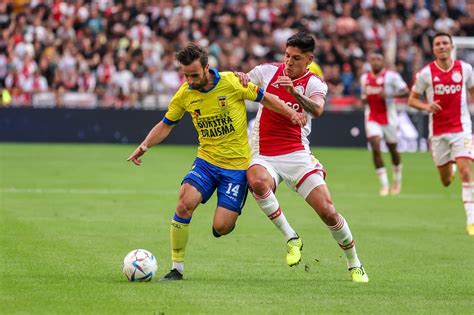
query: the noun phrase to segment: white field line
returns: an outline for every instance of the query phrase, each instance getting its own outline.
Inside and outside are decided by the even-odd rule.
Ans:
[[[77,194],[108,195],[174,195],[178,195],[178,190],[164,190],[160,189],[152,190],[115,189],[105,189],[93,188],[89,189],[73,188],[66,189],[64,188],[25,188],[5,187],[0,189],[0,193],[11,194],[21,193],[32,194]],[[446,195],[423,193],[402,193],[397,196],[389,196],[382,198],[387,200],[404,199],[414,199],[412,200],[421,199],[434,199],[438,200],[447,199],[461,199],[460,194],[452,194]],[[346,192],[336,192],[332,194],[333,199],[337,199],[339,197],[347,197],[373,199],[383,199],[376,193]],[[289,195],[294,195],[290,192],[281,192],[282,194]]]

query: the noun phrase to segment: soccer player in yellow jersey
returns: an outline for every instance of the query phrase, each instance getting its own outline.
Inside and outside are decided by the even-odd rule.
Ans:
[[[187,112],[192,116],[192,120],[198,134],[199,144],[197,156],[190,170],[183,179],[179,194],[179,198],[171,225],[172,269],[160,280],[179,280],[183,279],[184,263],[184,256],[189,233],[188,229],[194,211],[200,203],[205,203],[217,189],[217,206],[214,214],[212,230],[215,238],[230,233],[234,228],[245,202],[248,189],[246,177],[246,170],[250,161],[250,151],[247,135],[247,124],[245,100],[260,102],[272,110],[284,115],[295,124],[302,126],[306,123],[306,117],[294,111],[272,94],[266,93],[253,83],[244,88],[237,77],[232,72],[221,72],[209,68],[207,53],[200,47],[194,44],[190,44],[177,53],[176,56],[186,80],[172,99],[165,117],[151,130],[145,139],[127,159],[137,165],[141,164],[140,158],[150,147],[163,141],[169,134],[174,126]]]

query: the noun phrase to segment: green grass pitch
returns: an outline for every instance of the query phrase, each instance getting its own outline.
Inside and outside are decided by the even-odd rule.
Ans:
[[[360,257],[370,277],[369,284],[352,284],[341,251],[322,222],[298,195],[281,185],[277,192],[283,211],[304,241],[303,261],[298,267],[290,268],[285,264],[285,240],[264,215],[250,196],[233,234],[217,239],[213,238],[210,228],[216,197],[197,209],[193,218],[187,252],[185,282],[161,283],[156,280],[170,269],[169,224],[173,214],[180,182],[194,159],[196,147],[160,146],[153,148],[146,154],[140,167],[124,162],[135,146],[104,145],[0,144],[0,314],[184,314],[326,314],[331,313],[390,314],[473,314],[474,308],[474,238],[467,236],[459,179],[449,188],[442,188],[429,153],[403,154],[404,184],[401,196],[379,197],[377,181],[369,151],[361,149],[313,149],[328,171],[327,181],[336,207],[346,218],[352,229]],[[128,283],[121,272],[122,258],[133,248],[144,248],[154,252],[159,264],[158,276],[150,283]]]

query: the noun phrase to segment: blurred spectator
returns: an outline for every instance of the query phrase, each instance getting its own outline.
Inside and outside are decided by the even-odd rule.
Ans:
[[[12,97],[12,104],[27,104],[33,78],[36,74],[46,81],[47,90],[56,93],[57,105],[61,106],[64,93],[96,93],[100,104],[117,107],[140,106],[147,95],[154,94],[160,96],[174,93],[183,80],[175,64],[173,52],[192,40],[208,48],[210,65],[225,70],[247,71],[259,63],[280,61],[287,37],[300,30],[306,30],[313,33],[318,41],[315,56],[322,68],[329,87],[329,95],[358,95],[360,88],[357,82],[364,69],[364,53],[379,47],[407,82],[411,82],[416,71],[424,65],[431,54],[430,40],[436,30],[449,31],[452,35],[474,36],[474,2],[463,0],[350,0],[338,1],[320,0],[316,1],[304,0],[283,1],[255,0],[228,1],[180,0],[173,1],[143,0],[45,0],[0,2],[0,80]]]

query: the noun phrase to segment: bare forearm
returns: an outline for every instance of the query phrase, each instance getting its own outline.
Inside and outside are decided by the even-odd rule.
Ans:
[[[429,111],[430,104],[424,102],[416,97],[412,95],[411,94],[408,100],[408,105],[417,109],[422,110]]]
[[[283,115],[289,118],[291,118],[294,113],[295,112],[282,101],[277,97],[274,95],[269,93],[265,93],[264,97],[261,103],[266,107],[271,110],[275,112]]]
[[[324,101],[322,98],[314,99],[312,99],[298,93],[295,93],[294,96],[305,111],[310,113],[317,117],[322,115],[321,114],[323,113]]]
[[[150,147],[157,144],[162,142],[169,134],[170,133],[173,126],[168,125],[166,124],[162,121],[159,122],[159,123],[152,128],[141,145],[145,145],[146,147]]]

